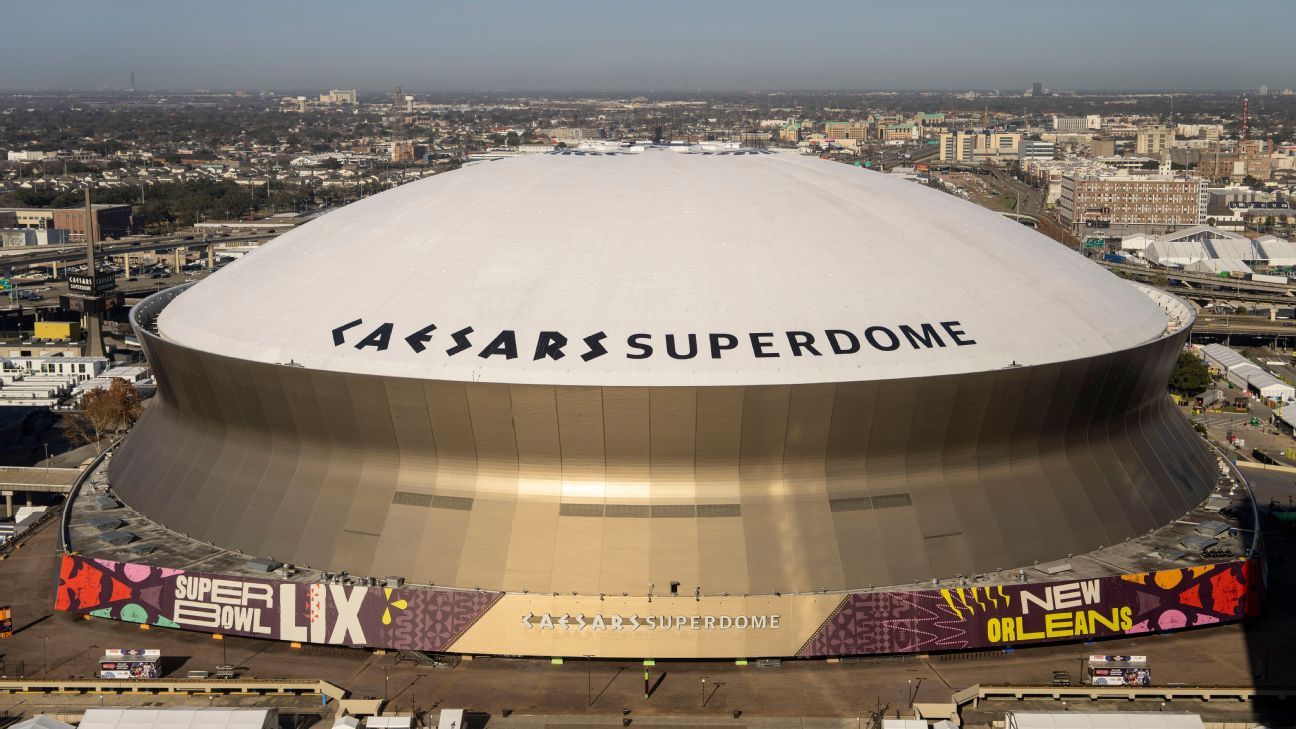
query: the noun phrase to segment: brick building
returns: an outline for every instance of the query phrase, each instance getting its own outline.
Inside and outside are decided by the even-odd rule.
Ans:
[[[135,225],[130,204],[94,204],[92,208],[94,217],[95,237],[96,241],[138,233],[141,229]],[[86,214],[83,206],[53,210],[52,227],[67,230],[71,241],[85,241]]]
[[[1059,204],[1059,212],[1063,223],[1079,236],[1092,229],[1104,230],[1115,227],[1153,232],[1203,223],[1208,201],[1203,179],[1162,175],[1096,175],[1082,174],[1063,176]]]

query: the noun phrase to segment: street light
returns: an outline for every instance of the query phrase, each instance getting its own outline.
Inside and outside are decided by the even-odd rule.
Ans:
[[[43,674],[47,674],[49,670],[47,644],[48,636],[42,636],[43,656]]]
[[[592,706],[592,663],[591,665],[592,654],[585,654],[584,656],[587,660],[587,708]]]
[[[701,680],[701,689],[702,707],[705,708],[706,704],[706,685],[707,677],[703,676]]]

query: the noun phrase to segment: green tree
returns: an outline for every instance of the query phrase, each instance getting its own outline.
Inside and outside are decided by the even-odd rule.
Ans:
[[[1206,390],[1211,382],[1210,374],[1203,360],[1191,353],[1185,352],[1179,355],[1169,381],[1169,389],[1174,392],[1186,396],[1194,396]]]

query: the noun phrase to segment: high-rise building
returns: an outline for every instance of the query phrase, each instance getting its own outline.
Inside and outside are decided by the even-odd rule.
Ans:
[[[1115,140],[1103,138],[1095,138],[1090,143],[1090,153],[1093,158],[1110,157],[1116,154]]]
[[[327,104],[349,104],[354,105],[358,104],[358,94],[355,89],[347,90],[332,89],[329,93],[320,95],[319,99],[320,103]]]
[[[1043,95],[1043,91],[1042,82],[1036,82],[1032,83],[1032,96],[1038,97]]]
[[[1037,140],[1026,140],[1024,139],[1020,141],[1018,148],[1018,155],[1019,159],[1053,159],[1055,152],[1055,146],[1053,142]]]
[[[1100,115],[1088,115],[1071,117],[1053,116],[1053,129],[1058,132],[1069,133],[1081,133],[1102,128],[1102,119]]]
[[[1140,155],[1157,156],[1162,155],[1171,145],[1174,141],[1175,137],[1174,129],[1164,126],[1151,126],[1140,128],[1136,135],[1136,154]]]
[[[1208,180],[1226,180],[1232,182],[1242,182],[1247,176],[1261,181],[1270,179],[1272,172],[1272,155],[1263,141],[1253,139],[1227,147],[1222,143],[1216,142],[1208,149],[1203,151],[1195,169],[1196,174]]]
[[[834,121],[825,123],[825,134],[828,138],[837,139],[868,139],[868,134],[869,126],[867,122],[857,121]]]
[[[1258,95],[1263,96],[1267,96],[1269,92],[1267,85],[1261,84],[1258,88]]]
[[[409,162],[415,160],[415,144],[411,141],[394,141],[390,143],[390,158],[392,162]]]
[[[986,162],[998,162],[1017,157],[1022,135],[1017,132],[987,131],[960,131],[940,135],[939,160],[946,162],[967,162],[971,163]]]

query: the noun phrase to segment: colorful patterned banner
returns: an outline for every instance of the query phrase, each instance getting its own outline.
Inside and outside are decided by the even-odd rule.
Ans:
[[[835,615],[807,642],[798,655],[805,657],[902,653],[991,648],[1046,642],[1059,642],[1161,631],[1233,621],[1259,613],[1261,584],[1257,561],[1240,561],[1168,570],[1053,583],[894,592],[855,593],[848,597]]]
[[[400,648],[442,652],[497,601],[501,594],[490,592],[371,587],[223,576],[68,555],[63,555],[55,604],[56,609],[151,625],[298,642]]]
[[[907,591],[852,593],[812,635],[785,635],[787,651],[803,658],[995,648],[1036,643],[1075,641],[1201,626],[1239,620],[1259,613],[1262,584],[1260,560],[1238,561],[1154,572],[1045,583]],[[151,625],[289,641],[445,652],[500,600],[502,593],[421,588],[384,588],[224,576],[64,555],[56,600],[56,609]],[[585,616],[575,609],[552,626],[552,655],[577,655],[591,646],[573,643],[599,626],[587,628]],[[642,656],[651,656],[652,631],[635,622],[609,629],[636,638],[643,635]],[[765,632],[789,630],[776,615],[760,625]],[[543,629],[546,617],[526,614],[529,629]],[[499,653],[523,653],[500,639]],[[564,610],[562,597],[545,607]]]

